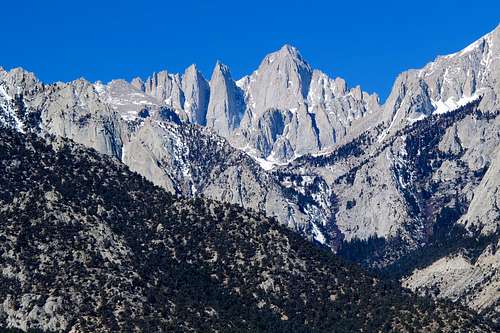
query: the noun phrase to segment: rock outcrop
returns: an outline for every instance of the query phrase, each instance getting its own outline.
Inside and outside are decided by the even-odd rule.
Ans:
[[[359,87],[347,89],[345,81],[340,78],[332,79],[318,70],[313,70],[294,47],[285,44],[279,51],[267,55],[254,73],[239,80],[238,85],[245,91],[246,110],[238,132],[232,139],[235,145],[243,147],[248,151],[272,162],[288,161],[308,153],[316,153],[331,149],[340,143],[353,138],[374,124],[369,121],[364,122],[365,116],[379,110],[378,97],[362,91]]]

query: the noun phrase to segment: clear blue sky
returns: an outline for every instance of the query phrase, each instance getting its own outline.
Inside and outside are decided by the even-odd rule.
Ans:
[[[20,66],[35,72],[43,82],[66,81],[84,77],[92,81],[99,80],[108,81],[114,78],[130,79],[135,76],[147,77],[151,72],[166,69],[171,72],[181,72],[192,63],[196,63],[208,79],[217,58],[228,65],[235,79],[253,71],[265,55],[286,43],[296,46],[314,68],[319,68],[330,75],[344,77],[350,86],[360,84],[365,90],[379,92],[383,99],[389,92],[396,75],[403,70],[420,67],[436,56],[455,52],[496,27],[500,22],[500,1],[441,1],[437,0],[401,1],[271,1],[180,0],[176,1],[109,1],[103,0],[67,1],[16,1],[1,2],[0,36],[3,41],[0,48],[0,65],[7,69]]]

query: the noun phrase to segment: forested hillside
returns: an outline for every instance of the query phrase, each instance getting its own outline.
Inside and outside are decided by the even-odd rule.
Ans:
[[[324,332],[382,331],[393,332],[433,331],[452,332],[492,332],[493,328],[468,309],[413,296],[395,283],[382,281],[337,258],[329,251],[311,243],[259,213],[245,210],[236,206],[199,199],[193,200],[174,196],[153,185],[115,160],[61,138],[24,135],[3,128],[0,132],[0,271],[1,289],[0,326],[51,331],[74,330],[88,332],[115,331]]]

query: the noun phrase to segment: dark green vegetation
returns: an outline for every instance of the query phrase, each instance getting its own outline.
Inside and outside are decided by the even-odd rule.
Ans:
[[[426,245],[409,252],[394,262],[386,266],[372,267],[372,271],[385,278],[398,279],[409,275],[416,269],[421,269],[446,256],[459,253],[463,254],[473,263],[486,247],[490,244],[495,244],[499,237],[498,233],[489,235],[483,235],[477,231],[467,231],[463,226],[455,224],[450,224],[448,219],[443,221],[441,216],[437,223],[433,227],[434,231],[427,241]],[[403,246],[402,242],[397,239],[388,240],[378,237],[371,237],[366,240],[355,240],[348,242],[344,242],[337,254],[350,261],[360,263],[369,266],[374,259],[382,257],[384,250],[388,247],[396,248]],[[447,214],[450,209],[446,207],[442,210]]]
[[[15,328],[8,328],[0,327],[0,333],[21,333],[26,331],[23,331],[23,330]],[[42,330],[34,329],[29,329],[25,332],[29,333],[46,333]]]
[[[63,139],[41,138],[31,134],[23,135],[4,129],[0,131],[0,272],[0,327],[14,326],[49,331],[66,331],[72,329],[87,332],[107,331],[288,332],[430,332],[488,332],[493,330],[470,310],[414,296],[397,285],[366,274],[362,270],[335,257],[329,251],[303,240],[300,236],[257,213],[234,206],[200,199],[190,200],[172,195],[153,185],[113,159],[75,145]]]

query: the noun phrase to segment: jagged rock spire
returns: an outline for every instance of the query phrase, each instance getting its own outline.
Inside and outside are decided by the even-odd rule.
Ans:
[[[200,125],[206,125],[206,117],[210,94],[210,89],[209,84],[198,69],[194,63],[186,69],[182,79],[182,88],[184,93],[185,99],[183,107],[184,110],[187,114],[191,122]]]
[[[227,137],[238,127],[244,108],[241,90],[237,86],[231,76],[227,66],[217,60],[210,82],[210,99],[207,112],[207,126],[214,129],[220,135]]]

